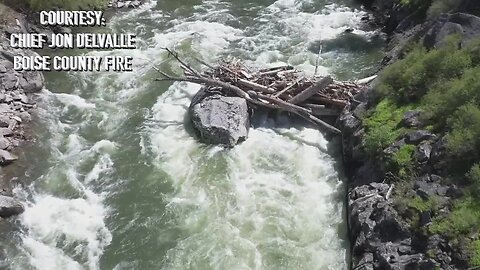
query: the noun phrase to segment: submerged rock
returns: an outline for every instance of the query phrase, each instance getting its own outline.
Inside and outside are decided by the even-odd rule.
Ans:
[[[0,195],[0,217],[2,218],[6,218],[23,213],[24,212],[24,208],[22,204],[17,200],[11,197]]]
[[[193,99],[189,111],[194,127],[199,131],[201,140],[206,143],[213,144],[221,144],[231,148],[247,138],[250,123],[247,104],[244,98],[236,97],[228,97],[217,94],[207,95],[205,90],[201,90]]]

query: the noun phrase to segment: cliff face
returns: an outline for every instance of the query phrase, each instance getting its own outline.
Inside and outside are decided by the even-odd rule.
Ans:
[[[459,158],[454,156],[448,151],[446,133],[432,130],[425,121],[425,109],[417,109],[414,103],[404,102],[401,107],[390,106],[388,98],[377,96],[375,82],[370,89],[355,98],[358,103],[349,105],[343,112],[337,123],[343,133],[344,162],[349,179],[347,196],[348,220],[352,246],[353,269],[465,269],[476,265],[473,259],[475,250],[470,247],[474,236],[464,233],[459,240],[449,234],[443,232],[435,222],[452,214],[457,203],[467,197],[465,189],[450,180],[449,164],[459,162]],[[459,11],[478,12],[480,5],[471,1],[457,1],[456,7],[447,14],[442,14],[431,19],[427,18],[427,8],[422,11],[402,5],[400,1],[388,0],[361,1],[376,14],[376,23],[382,24],[390,39],[383,65],[388,66],[403,58],[413,43],[419,43],[429,50],[440,49],[452,34],[459,37],[458,46],[463,47],[470,42],[480,37],[480,17]],[[381,148],[381,153],[373,154],[367,150],[369,141],[365,139],[374,121],[386,126],[392,124],[395,130],[401,130],[401,133],[392,133],[392,142]],[[400,164],[408,162],[408,172],[392,169],[391,159]],[[380,115],[382,109],[385,115]]]

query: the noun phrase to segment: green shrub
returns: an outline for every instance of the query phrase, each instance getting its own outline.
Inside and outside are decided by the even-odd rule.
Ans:
[[[410,170],[412,169],[413,161],[412,156],[416,148],[414,145],[403,145],[398,151],[394,153],[390,160],[390,164],[393,171],[401,172],[406,173]]]
[[[443,13],[446,13],[453,10],[458,7],[458,6],[460,2],[459,0],[434,0],[428,9],[427,13],[427,17],[430,18],[434,18]]]
[[[363,120],[366,131],[363,143],[366,151],[372,156],[378,155],[387,147],[395,141],[405,130],[397,128],[405,112],[412,108],[412,106],[397,107],[393,101],[389,99],[385,99],[378,104],[373,110],[369,111],[367,116]]]
[[[467,173],[467,177],[471,184],[472,184],[473,190],[473,195],[477,197],[477,198],[480,197],[480,163],[475,163],[477,164],[473,165],[469,172]]]
[[[451,128],[447,138],[448,140],[448,149],[458,155],[469,155],[468,159],[473,159],[478,158],[478,149],[480,149],[480,107],[470,103],[461,106],[448,120],[448,126]]]
[[[108,3],[108,0],[26,0],[28,5],[34,10],[47,10],[57,8],[68,10],[74,10],[97,9],[102,9],[106,7]]]
[[[439,82],[426,94],[424,101],[429,110],[427,111],[428,115],[435,123],[437,128],[443,129],[447,123],[447,120],[463,105],[470,103],[478,106],[480,103],[480,67],[465,70],[463,76],[457,79],[454,79],[448,82]]]
[[[472,66],[472,60],[469,51],[465,50],[458,50],[458,37],[450,37],[441,49],[428,51],[422,46],[417,46],[403,59],[386,68],[382,73],[376,89],[377,94],[394,98],[397,102],[408,102],[415,101],[422,97],[432,86],[436,86],[451,79],[461,76],[464,70]]]
[[[380,152],[407,131],[398,125],[404,112],[408,109],[418,107],[425,112],[423,122],[429,129],[441,136],[446,135],[448,153],[454,154],[448,161],[448,178],[458,182],[463,187],[464,197],[456,202],[448,215],[436,216],[428,228],[430,233],[446,235],[451,239],[469,239],[466,244],[471,252],[471,266],[480,266],[480,241],[477,236],[480,231],[480,158],[480,100],[480,40],[472,42],[465,47],[459,49],[459,41],[457,37],[452,37],[445,42],[441,48],[428,51],[422,47],[414,47],[405,58],[386,68],[379,78],[375,91],[380,97],[380,101],[364,120],[366,131],[364,145],[369,153],[384,154]],[[404,198],[396,198],[396,205],[410,220],[414,227],[418,225],[419,213],[430,210],[437,211],[438,199],[424,200],[418,196],[412,199]],[[405,145],[387,160],[388,169],[398,177],[408,179],[415,172],[412,167],[412,155],[415,146]],[[450,9],[456,2],[452,0],[434,0],[429,12],[446,8]],[[404,4],[415,5],[418,1],[401,0]],[[399,197],[407,192],[401,191]]]
[[[470,263],[472,267],[476,267],[480,266],[480,240],[475,240],[477,241],[472,241],[472,242],[469,247],[470,253]]]
[[[480,204],[470,197],[469,197],[457,203],[451,213],[446,217],[438,217],[434,219],[432,224],[429,229],[431,233],[438,234],[443,234],[448,236],[452,238],[457,238],[461,235],[466,235],[478,231],[480,224]]]
[[[417,210],[420,213],[427,211],[436,211],[438,206],[438,198],[434,197],[432,197],[427,200],[425,200],[420,197],[417,196],[415,197],[409,201],[408,206],[413,209]]]

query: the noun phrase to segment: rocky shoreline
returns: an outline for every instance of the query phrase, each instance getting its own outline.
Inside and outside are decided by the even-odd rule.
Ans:
[[[0,12],[4,20],[0,26],[0,166],[5,167],[17,160],[17,156],[14,154],[15,148],[21,145],[27,138],[25,133],[25,129],[31,120],[31,113],[36,107],[33,94],[42,90],[45,84],[43,76],[41,72],[29,71],[15,71],[13,68],[13,59],[14,55],[23,55],[27,56],[36,54],[34,51],[26,50],[12,49],[9,45],[8,36],[11,31],[22,31],[21,27],[16,21],[23,21],[26,17],[8,7],[1,5]],[[8,178],[1,182],[0,203],[0,217],[5,218],[22,213],[24,209],[22,204],[11,196],[11,187]]]
[[[362,120],[365,114],[374,104],[373,90],[375,81],[370,89],[355,98],[359,103],[351,104],[345,108],[337,123],[343,134],[343,151],[348,183],[347,205],[348,227],[351,241],[352,269],[467,269],[469,264],[466,248],[460,248],[442,235],[428,233],[424,228],[431,224],[434,214],[431,209],[420,210],[418,223],[413,226],[411,209],[400,208],[397,202],[406,199],[435,200],[437,212],[445,214],[450,212],[454,201],[462,196],[462,190],[454,184],[445,183],[446,172],[444,164],[450,162],[450,157],[445,145],[445,137],[426,130],[422,122],[421,111],[406,111],[400,124],[411,130],[382,151],[386,154],[395,154],[402,147],[406,145],[414,147],[413,157],[416,179],[411,179],[408,188],[396,187],[396,175],[389,175],[380,157],[369,156],[364,149],[365,126]],[[384,30],[391,36],[383,66],[393,63],[402,57],[406,47],[413,42],[420,42],[427,48],[435,48],[441,45],[445,38],[452,34],[461,35],[461,44],[480,36],[480,18],[473,15],[459,12],[451,14],[444,14],[433,20],[421,19],[416,13],[387,1],[365,1],[377,16],[376,20],[386,26]],[[463,1],[462,10],[470,5],[474,5],[472,1]]]

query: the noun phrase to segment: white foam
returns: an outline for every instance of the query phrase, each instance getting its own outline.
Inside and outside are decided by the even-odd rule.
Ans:
[[[84,269],[80,264],[64,254],[60,249],[56,249],[42,243],[32,238],[28,237],[23,239],[23,243],[24,247],[31,255],[29,259],[31,266],[36,267],[34,268],[40,270],[63,269],[75,270],[78,269]]]
[[[31,253],[31,259],[36,265],[40,265],[42,269],[60,269],[55,266],[67,264],[66,270],[73,265],[77,266],[84,263],[91,269],[98,269],[98,264],[100,256],[105,246],[109,244],[111,240],[111,234],[106,228],[103,218],[105,215],[105,210],[102,205],[101,198],[91,193],[86,198],[70,199],[64,199],[47,195],[37,196],[34,204],[27,207],[21,217],[21,222],[29,229],[29,235],[24,237],[23,241]],[[66,256],[60,251],[54,247],[63,240],[65,246],[74,245],[80,257],[85,262],[77,262],[70,257]]]
[[[60,94],[55,94],[56,98],[61,102],[68,107],[69,106],[73,106],[80,109],[93,109],[96,107],[95,104],[87,102],[86,100],[77,95],[68,94],[62,93],[58,93]]]
[[[51,103],[44,116],[50,123],[53,166],[43,178],[47,182],[42,194],[32,192],[33,198],[20,220],[26,229],[23,244],[33,267],[40,269],[99,269],[99,260],[112,237],[104,221],[109,210],[104,204],[104,197],[115,195],[107,184],[123,179],[113,179],[114,165],[111,155],[121,151],[122,146],[110,139],[132,113],[129,102],[155,90],[160,94],[140,132],[140,148],[146,163],[152,161],[162,176],[166,173],[174,191],[166,195],[168,213],[175,217],[166,224],[182,232],[175,247],[168,251],[163,269],[197,268],[202,269],[341,269],[347,268],[345,243],[338,236],[342,220],[343,202],[335,196],[344,188],[335,169],[335,160],[327,152],[328,141],[314,129],[252,129],[248,140],[231,150],[200,144],[185,128],[185,117],[190,100],[200,86],[186,83],[175,83],[163,90],[164,84],[151,82],[157,74],[151,69],[153,63],[180,75],[178,64],[168,59],[163,47],[173,48],[187,57],[192,54],[210,63],[232,51],[250,59],[249,64],[273,66],[287,63],[294,64],[312,75],[317,55],[306,49],[313,42],[335,38],[346,29],[357,25],[364,13],[332,4],[324,10],[314,13],[302,12],[302,4],[311,4],[313,0],[279,0],[261,12],[259,17],[253,19],[253,29],[241,30],[214,20],[231,11],[222,8],[225,1],[202,1],[191,16],[173,20],[161,11],[155,10],[155,0],[137,10],[114,17],[113,27],[120,28],[127,24],[140,34],[148,32],[142,20],[158,20],[172,27],[155,31],[148,39],[139,41],[140,47],[135,50],[98,51],[88,54],[101,56],[110,55],[133,56],[136,71],[132,73],[80,73],[77,78],[88,93],[45,94],[62,105]],[[60,117],[70,108],[79,109],[83,123],[61,122]],[[74,190],[74,195],[64,196],[55,193],[55,185],[65,184],[65,178],[55,179],[59,173],[66,175],[67,184]],[[84,126],[96,132],[93,142],[84,138]],[[135,262],[119,262],[115,269],[132,268]],[[320,74],[330,73],[330,66],[320,66]],[[86,173],[79,168],[87,162],[92,164]],[[217,7],[213,19],[209,10]],[[99,189],[104,190],[105,194],[92,192]],[[366,36],[370,33],[356,32]],[[230,15],[227,20],[236,20]],[[336,56],[323,54],[327,58]]]

